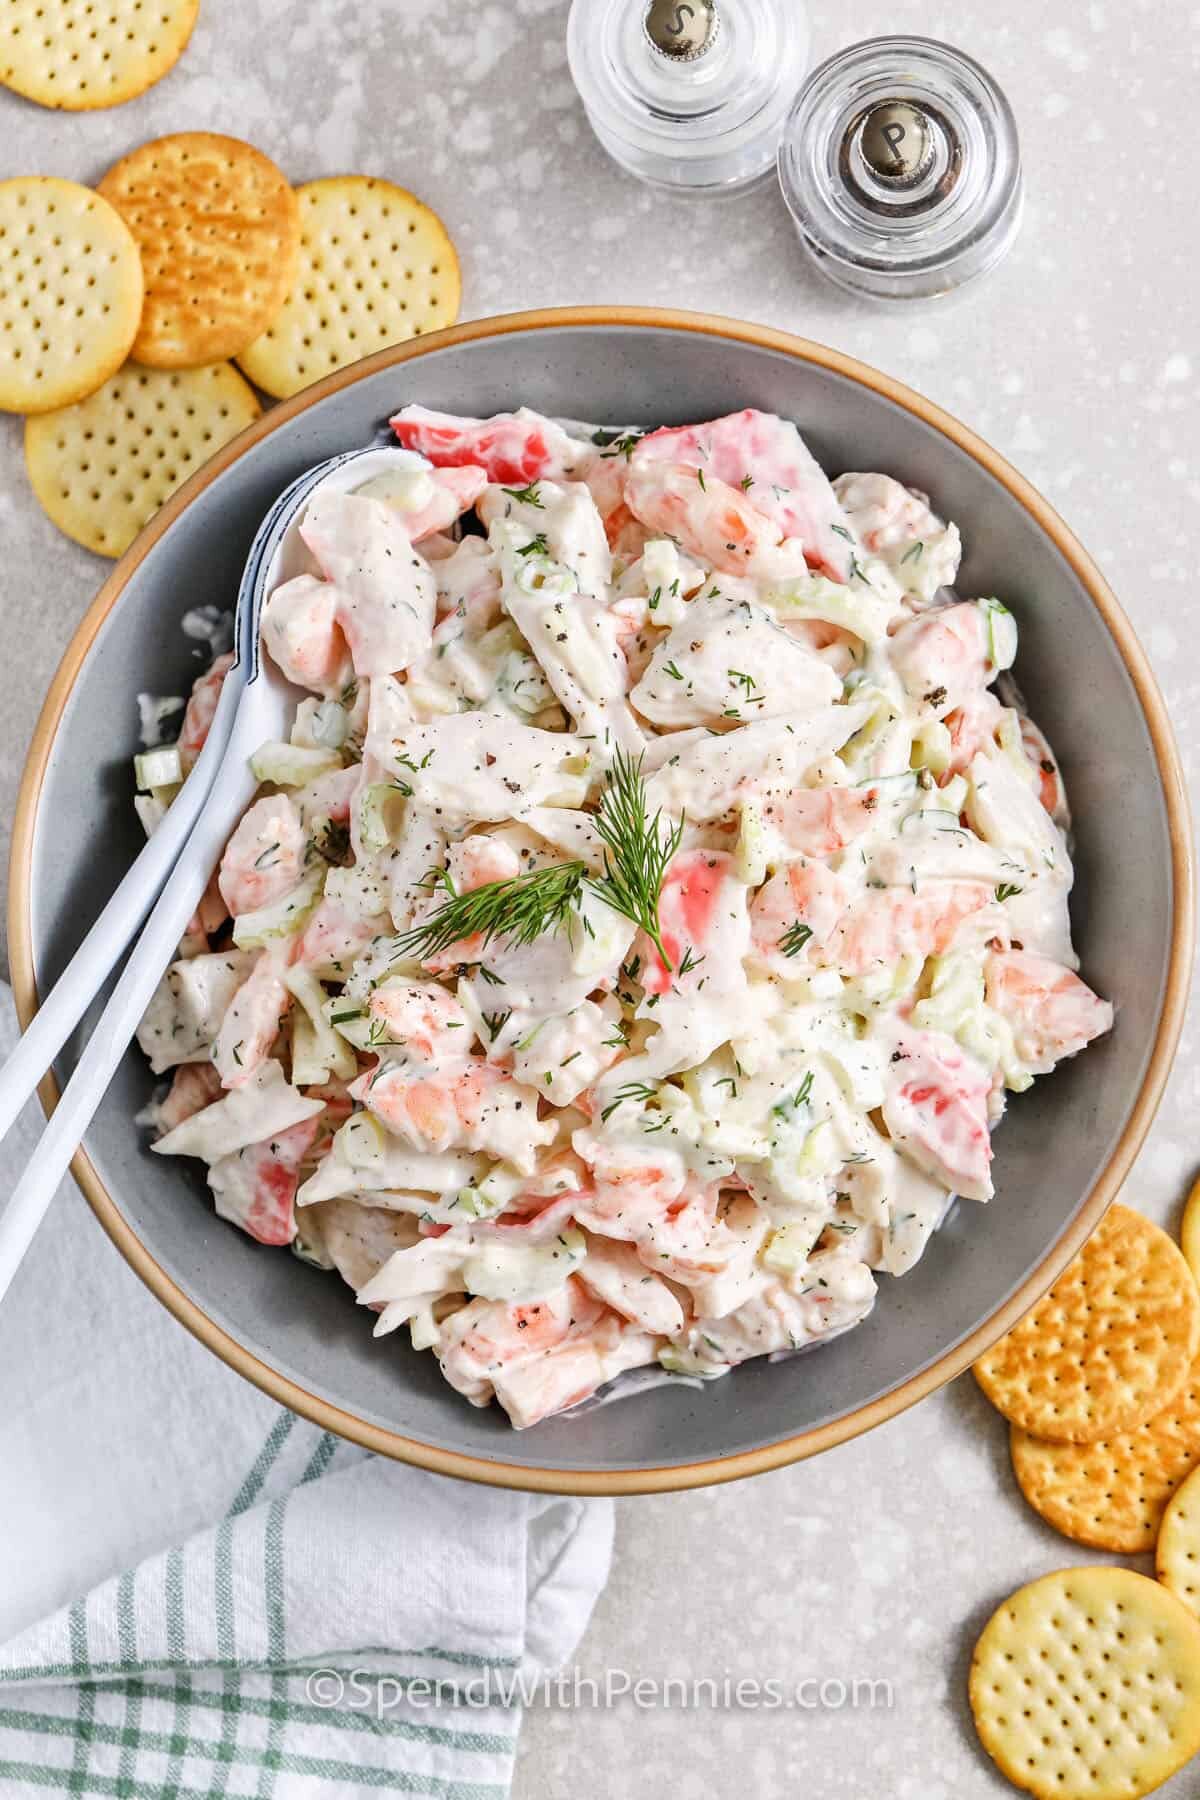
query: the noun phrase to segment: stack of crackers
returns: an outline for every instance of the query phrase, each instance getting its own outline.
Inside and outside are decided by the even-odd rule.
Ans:
[[[979,1639],[971,1672],[970,1699],[982,1740],[998,1765],[1020,1788],[1065,1800],[1126,1800],[1151,1792],[1200,1750],[1200,1204],[1200,1184],[1188,1203],[1181,1248],[1137,1212],[1115,1204],[1079,1256],[1041,1302],[975,1365],[979,1385],[1010,1423],[1010,1448],[1017,1482],[1036,1511],[1065,1536],[1094,1548],[1130,1553],[1155,1551],[1157,1580],[1112,1565],[1062,1571],[1022,1589],[998,1610]]]
[[[458,255],[439,218],[407,191],[381,179],[345,175],[293,187],[270,159],[246,142],[195,131],[148,142],[115,164],[94,189],[43,176],[0,181],[0,409],[26,414],[25,457],[35,493],[52,520],[68,535],[100,554],[118,556],[171,492],[263,409],[255,388],[280,399],[373,351],[454,322],[460,298]]]

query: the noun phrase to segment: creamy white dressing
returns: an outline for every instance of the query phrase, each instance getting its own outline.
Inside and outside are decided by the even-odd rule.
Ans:
[[[204,1158],[222,1215],[342,1273],[388,1333],[403,1323],[472,1404],[497,1396],[519,1426],[665,1380],[711,1380],[752,1355],[788,1355],[848,1330],[872,1309],[877,1271],[899,1277],[917,1261],[956,1195],[991,1196],[991,1136],[1006,1097],[1110,1026],[1112,1011],[1073,974],[1067,804],[1051,749],[1001,677],[1016,655],[1016,621],[997,600],[957,598],[958,530],[889,475],[851,473],[830,484],[790,424],[753,412],[663,433],[601,432],[523,412],[478,422],[407,408],[392,422],[407,454],[356,495],[317,491],[300,526],[318,565],[267,600],[266,648],[314,696],[300,706],[290,745],[265,747],[256,765],[272,784],[231,841],[209,904],[147,1014],[140,1036],[156,1070],[177,1068],[174,1126],[155,1148]],[[633,767],[648,830],[678,835],[651,913],[632,918],[613,897],[603,828],[613,782]],[[429,946],[421,934],[444,906],[564,876],[566,908],[521,938],[500,927]],[[446,533],[469,511],[477,529],[457,542]],[[216,645],[207,611],[188,630]]]

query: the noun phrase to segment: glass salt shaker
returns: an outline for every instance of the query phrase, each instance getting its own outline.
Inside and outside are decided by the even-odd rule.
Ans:
[[[820,272],[846,291],[878,298],[928,298],[949,293],[991,268],[1008,252],[1020,226],[1022,183],[1018,136],[1011,108],[992,77],[964,53],[936,40],[896,35],[856,44],[832,57],[809,75],[787,119],[778,159],[781,188],[802,243]]]
[[[594,132],[610,156],[628,172],[653,185],[681,193],[709,196],[741,193],[772,175],[785,119],[807,67],[810,29],[801,0],[573,0],[568,23],[568,55],[571,72]]]

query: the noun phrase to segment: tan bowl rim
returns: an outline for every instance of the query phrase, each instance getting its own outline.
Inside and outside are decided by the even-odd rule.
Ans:
[[[167,502],[116,565],[78,626],[53,679],[31,741],[18,796],[12,844],[9,923],[12,976],[19,1018],[26,1027],[36,1009],[29,895],[37,805],[54,738],[69,695],[98,630],[151,547],[213,479],[268,434],[332,393],[386,369],[452,345],[527,331],[585,326],[664,328],[761,346],[851,378],[950,439],[1002,485],[1045,532],[1085,587],[1116,644],[1146,717],[1164,794],[1170,835],[1174,902],[1170,961],[1157,1039],[1128,1122],[1111,1156],[1075,1219],[1013,1295],[959,1345],[880,1398],[818,1427],[761,1448],[695,1463],[621,1471],[525,1467],[438,1448],[377,1426],[321,1399],[256,1356],[209,1317],[157,1263],[119,1212],[84,1151],[77,1153],[71,1168],[100,1223],[136,1273],[176,1318],[232,1368],[282,1404],[321,1427],[371,1450],[440,1474],[507,1488],[570,1494],[623,1495],[690,1489],[775,1469],[825,1450],[888,1420],[964,1371],[1041,1296],[1084,1243],[1121,1187],[1157,1111],[1181,1032],[1194,950],[1195,908],[1191,822],[1185,782],[1163,696],[1128,619],[1095,564],[1048,502],[992,448],[950,414],[890,377],[830,347],[774,329],[716,315],[647,307],[613,306],[531,310],[472,321],[386,349],[329,376],[273,408],[224,447]],[[57,1096],[49,1076],[38,1091],[48,1112]]]

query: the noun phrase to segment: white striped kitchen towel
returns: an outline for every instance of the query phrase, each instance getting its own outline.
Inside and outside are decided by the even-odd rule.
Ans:
[[[124,1800],[345,1800],[386,1792],[466,1800],[503,1800],[510,1784],[523,1697],[572,1654],[608,1571],[612,1503],[520,1495],[452,1482],[370,1456],[281,1410],[196,1344],[138,1284],[71,1186],[60,1195],[0,1314],[0,1788],[4,1800],[52,1794]],[[30,1114],[0,1152],[0,1193],[8,1190],[37,1133]],[[12,1038],[11,1002],[0,993],[0,1047]]]

